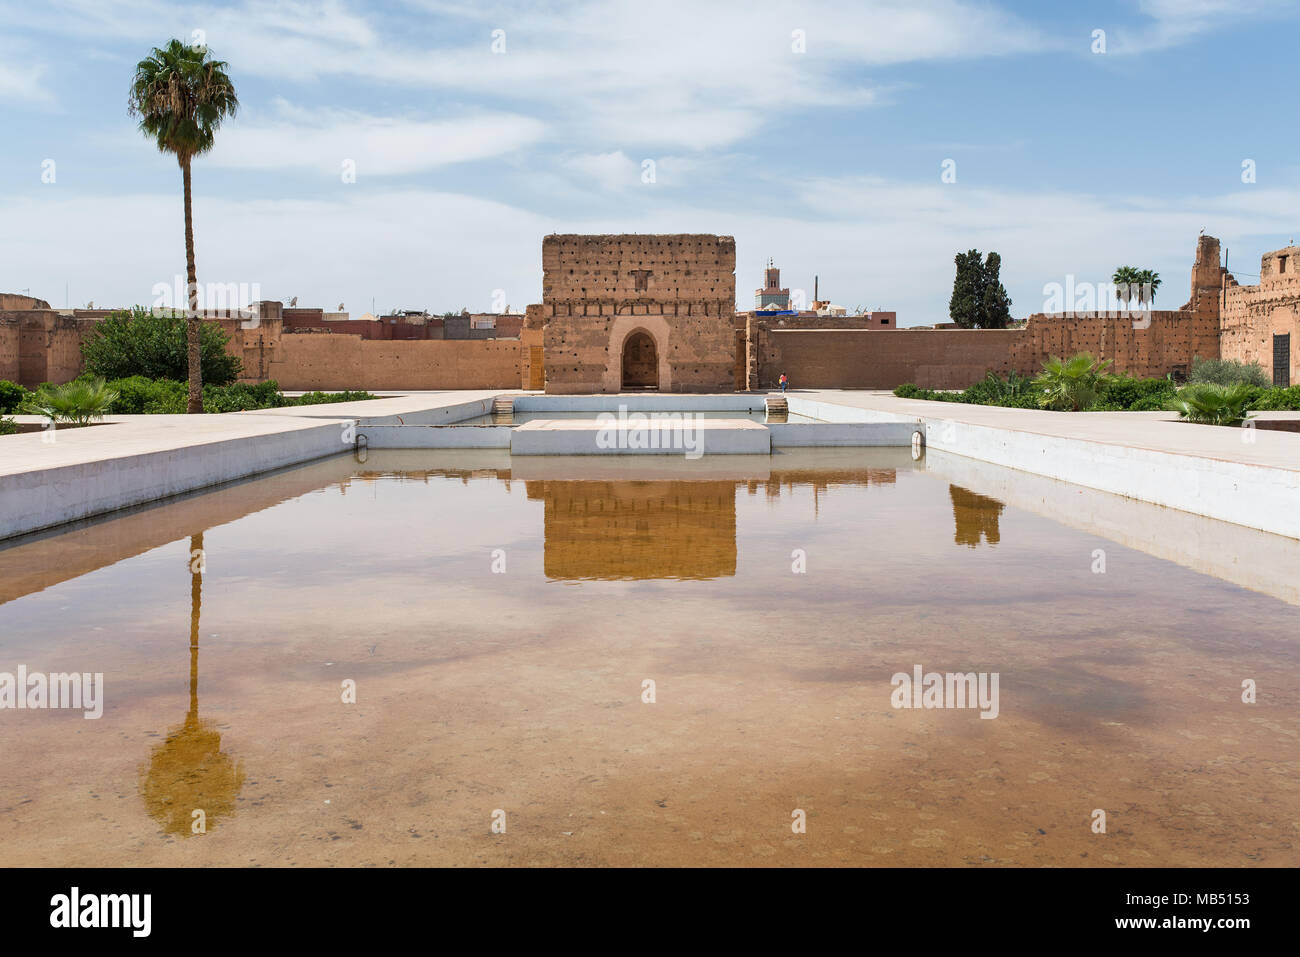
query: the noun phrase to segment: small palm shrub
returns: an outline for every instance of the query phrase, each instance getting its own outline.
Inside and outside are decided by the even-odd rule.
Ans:
[[[1037,402],[1042,408],[1058,410],[1078,411],[1092,405],[1113,377],[1106,372],[1112,360],[1098,360],[1088,353],[1079,353],[1065,360],[1052,356],[1044,365],[1043,372],[1032,382],[1041,392]]]
[[[25,408],[35,414],[44,415],[53,422],[80,426],[102,419],[118,396],[116,391],[108,387],[101,377],[89,378],[80,378],[61,386],[45,384],[27,401]]]
[[[1249,417],[1247,411],[1257,392],[1252,386],[1244,383],[1228,386],[1223,386],[1206,383],[1193,383],[1183,388],[1166,406],[1170,411],[1177,411],[1182,419],[1195,423],[1230,426],[1239,425]]]

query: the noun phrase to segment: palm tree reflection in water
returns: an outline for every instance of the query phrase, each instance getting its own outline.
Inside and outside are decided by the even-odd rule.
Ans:
[[[244,782],[244,768],[221,750],[221,736],[212,723],[201,720],[198,713],[198,661],[203,559],[203,534],[191,535],[190,698],[188,712],[182,724],[170,731],[164,741],[155,747],[147,767],[141,767],[140,791],[146,808],[166,833],[185,837],[204,832],[218,820],[234,813],[236,800]]]

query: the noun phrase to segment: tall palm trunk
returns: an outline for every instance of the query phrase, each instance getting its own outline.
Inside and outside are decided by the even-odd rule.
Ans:
[[[183,157],[180,162],[183,173],[186,258],[187,262],[187,290],[188,296],[187,333],[188,391],[187,414],[203,413],[201,358],[201,320],[198,313],[198,297],[192,219],[191,165],[189,157]]]

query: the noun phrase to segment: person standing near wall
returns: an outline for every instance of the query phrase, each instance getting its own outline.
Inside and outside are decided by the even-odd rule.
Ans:
[[[779,385],[783,395],[786,391],[789,383],[789,379],[785,373],[782,373],[779,378]]]

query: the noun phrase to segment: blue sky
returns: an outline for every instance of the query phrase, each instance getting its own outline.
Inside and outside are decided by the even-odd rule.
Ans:
[[[1240,282],[1254,282],[1260,255],[1300,233],[1300,155],[1294,105],[1300,3],[1263,0],[1115,0],[1107,3],[937,2],[712,3],[693,0],[528,3],[310,2],[159,3],[140,0],[0,4],[0,287],[74,305],[146,303],[184,267],[179,169],[137,133],[125,107],[133,63],[171,37],[200,38],[229,66],[243,106],[194,170],[199,281],[258,284],[263,297],[361,311],[412,308],[489,310],[495,297],[518,309],[541,298],[540,243],[546,232],[713,232],[736,235],[738,302],[748,307],[766,257],[775,257],[787,285],[808,291],[819,274],[823,296],[843,305],[897,309],[901,326],[946,321],[955,252],[998,250],[1017,317],[1043,309],[1046,283],[1103,282],[1121,262],[1158,269],[1164,279],[1157,304],[1173,309],[1185,302],[1194,241],[1201,228],[1223,239]],[[941,182],[944,160],[955,161],[956,182]],[[1241,181],[1244,161],[1254,161],[1256,182]],[[1094,52],[1094,30],[1105,30],[1105,52]],[[355,182],[343,182],[343,162],[355,163]],[[644,161],[654,161],[654,182],[643,182]]]

